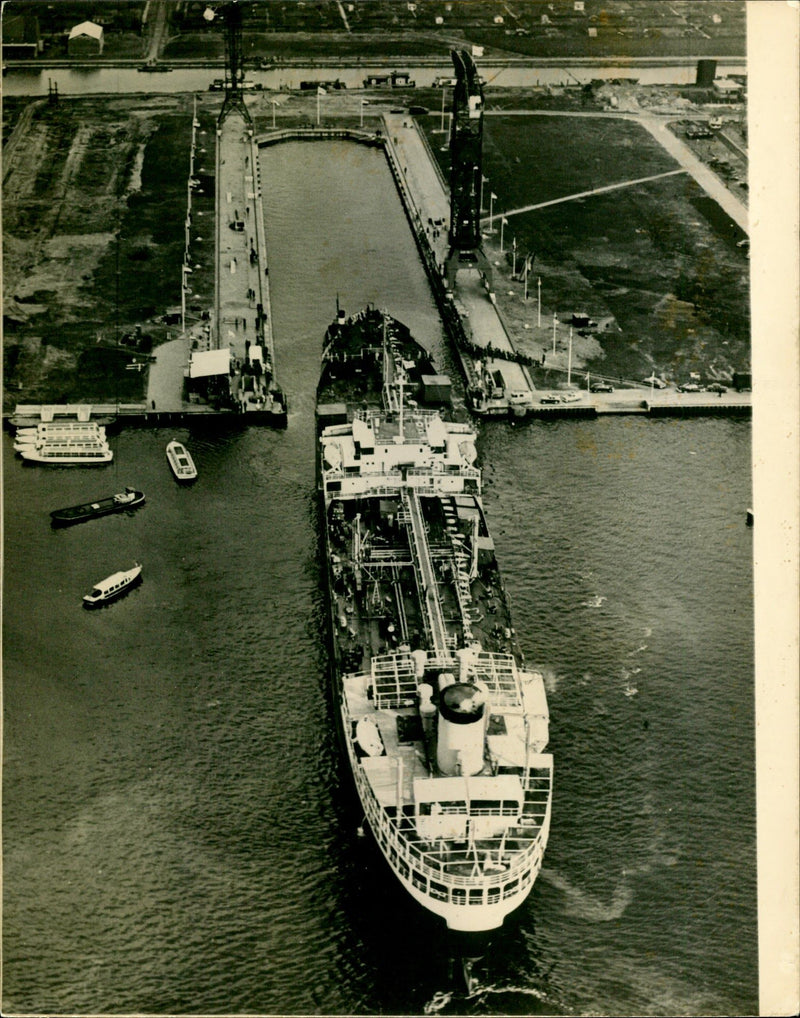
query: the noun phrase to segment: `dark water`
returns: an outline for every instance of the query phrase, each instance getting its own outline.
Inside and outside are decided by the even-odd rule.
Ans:
[[[380,152],[335,144],[294,144],[267,149],[263,163],[278,364],[292,412],[286,432],[252,429],[231,435],[126,430],[117,438],[115,465],[92,471],[22,467],[5,436],[3,1013],[353,1013],[746,1014],[757,1009],[756,968],[751,533],[743,524],[749,497],[750,428],[747,422],[614,420],[483,426],[480,439],[488,510],[523,649],[547,675],[556,771],[552,832],[544,869],[526,905],[495,935],[479,974],[483,989],[469,1001],[452,996],[444,931],[397,886],[368,839],[355,836],[359,817],[335,744],[325,677],[324,608],[320,587],[313,465],[313,396],[322,334],[339,298],[348,311],[371,299],[383,305],[441,353],[441,329]],[[52,532],[47,512],[128,483],[145,489],[148,502],[139,512]],[[95,580],[136,559],[144,563],[144,583],[124,600],[92,614],[79,601]],[[171,436],[188,441],[201,475],[191,490],[175,486],[163,455]]]

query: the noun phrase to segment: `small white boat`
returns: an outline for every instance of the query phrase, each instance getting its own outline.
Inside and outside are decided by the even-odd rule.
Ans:
[[[197,478],[197,469],[187,449],[179,441],[170,441],[165,449],[168,462],[177,480],[182,483],[187,483],[193,481]]]
[[[112,602],[126,593],[141,580],[142,566],[136,563],[131,569],[117,572],[95,584],[91,592],[83,597],[83,603],[85,608],[95,608]]]

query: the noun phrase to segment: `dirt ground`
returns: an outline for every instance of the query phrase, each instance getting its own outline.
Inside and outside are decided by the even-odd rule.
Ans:
[[[185,97],[140,96],[128,98],[95,98],[59,101],[35,100],[25,103],[4,146],[3,220],[4,360],[4,411],[18,401],[143,400],[144,372],[124,370],[126,363],[146,357],[152,345],[166,338],[167,329],[159,319],[167,303],[178,303],[191,113]],[[178,174],[163,171],[178,160],[187,170]]]

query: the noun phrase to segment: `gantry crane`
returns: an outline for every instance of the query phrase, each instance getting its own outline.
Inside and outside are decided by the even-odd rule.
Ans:
[[[475,268],[482,272],[488,289],[492,289],[491,267],[482,248],[480,219],[481,209],[483,94],[481,82],[471,55],[465,50],[451,50],[451,57],[457,74],[453,97],[453,113],[450,140],[451,169],[450,174],[450,207],[449,252],[445,262],[445,274],[448,287],[453,291],[457,272],[461,268]]]

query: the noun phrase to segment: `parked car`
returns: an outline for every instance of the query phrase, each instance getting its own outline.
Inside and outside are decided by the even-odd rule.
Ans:
[[[513,390],[509,392],[508,399],[510,405],[515,406],[529,406],[532,404],[533,400],[531,392],[524,390]]]
[[[578,401],[581,399],[581,393],[574,391],[568,391],[561,394],[561,401],[565,403],[570,403]]]
[[[688,382],[682,384],[677,387],[677,391],[683,393],[690,393],[697,392],[701,391],[701,387],[696,383],[692,382]]]
[[[643,383],[657,389],[663,389],[667,387],[667,383],[662,379],[652,375],[644,379],[643,378]]]
[[[590,391],[593,393],[610,393],[614,392],[614,387],[608,383],[604,382],[595,382],[590,385]]]
[[[560,404],[562,401],[560,396],[551,393],[541,397],[540,402],[542,404]]]
[[[718,382],[714,382],[706,385],[706,391],[711,392],[722,394],[728,392],[727,387]]]

